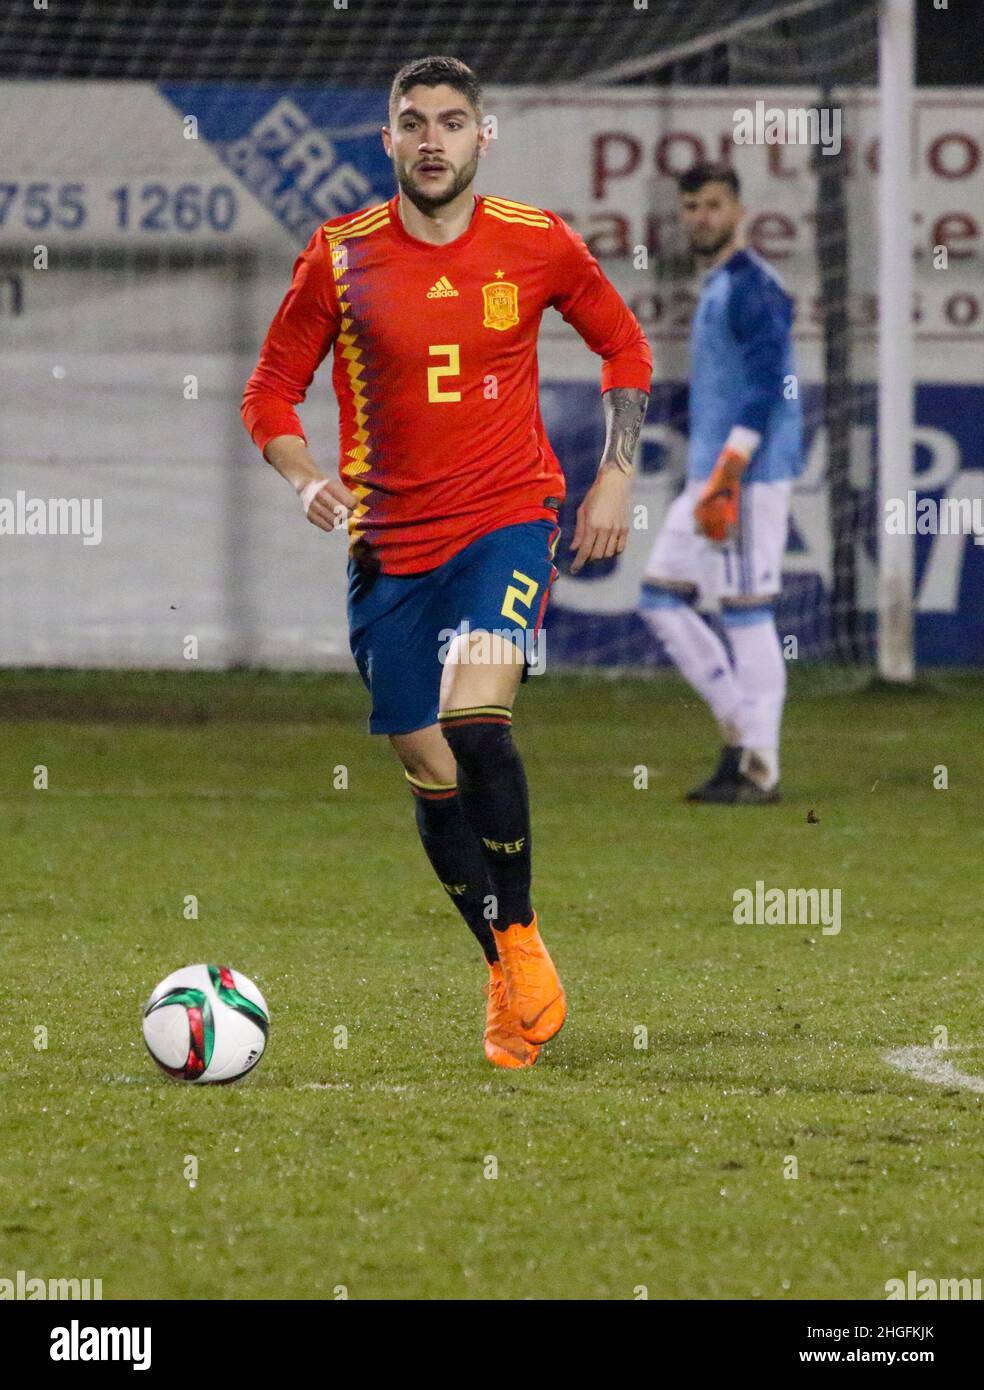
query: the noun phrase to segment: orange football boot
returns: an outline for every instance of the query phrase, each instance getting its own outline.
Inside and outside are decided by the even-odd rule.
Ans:
[[[509,1005],[504,978],[500,963],[489,965],[489,980],[484,990],[488,999],[484,1040],[484,1049],[487,1059],[494,1065],[509,1068],[519,1068],[534,1065],[539,1054],[539,1047],[530,1043],[519,1034],[515,1018]]]
[[[555,1036],[564,1023],[567,1011],[565,994],[556,970],[538,931],[536,913],[528,926],[516,923],[503,930],[493,929],[507,993],[519,1033],[530,1043],[541,1044]]]

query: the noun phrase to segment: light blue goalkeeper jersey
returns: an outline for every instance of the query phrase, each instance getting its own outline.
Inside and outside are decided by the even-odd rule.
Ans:
[[[794,383],[797,397],[790,399],[787,383],[794,373],[791,333],[794,304],[769,266],[752,251],[740,250],[709,273],[701,289],[691,331],[691,384],[689,396],[690,425],[688,479],[706,480],[733,426],[742,425],[763,435],[744,476],[745,482],[795,479],[803,469],[802,424],[798,385]]]

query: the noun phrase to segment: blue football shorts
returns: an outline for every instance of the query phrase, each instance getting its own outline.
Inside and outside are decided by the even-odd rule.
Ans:
[[[504,632],[525,652],[523,680],[527,675],[531,641],[540,630],[550,588],[558,572],[552,561],[561,530],[554,521],[543,519],[500,527],[476,539],[438,567],[418,575],[365,574],[351,558],[348,564],[348,615],[351,652],[372,699],[369,731],[380,734],[404,734],[437,723],[443,659],[454,635],[462,630]]]

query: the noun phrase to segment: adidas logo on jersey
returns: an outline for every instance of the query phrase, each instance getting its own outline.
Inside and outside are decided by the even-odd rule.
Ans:
[[[459,292],[454,288],[446,276],[442,276],[427,293],[427,297],[434,299],[438,298],[459,297]]]

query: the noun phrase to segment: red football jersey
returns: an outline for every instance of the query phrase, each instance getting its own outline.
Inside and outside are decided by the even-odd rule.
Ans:
[[[555,516],[565,491],[563,474],[545,433],[539,409],[536,344],[542,311],[553,305],[602,359],[601,387],[650,388],[652,357],[642,330],[577,233],[553,212],[484,194],[476,197],[471,223],[462,235],[448,245],[432,245],[410,236],[400,219],[396,195],[387,203],[330,221],[317,231],[295,263],[292,285],[271,325],[243,399],[243,420],[260,450],[278,434],[305,435],[294,408],[303,399],[319,364],[333,346],[333,382],[340,409],[339,473],[357,503],[349,522],[350,542],[371,547],[385,573],[411,574],[437,567],[474,539],[500,526]]]

